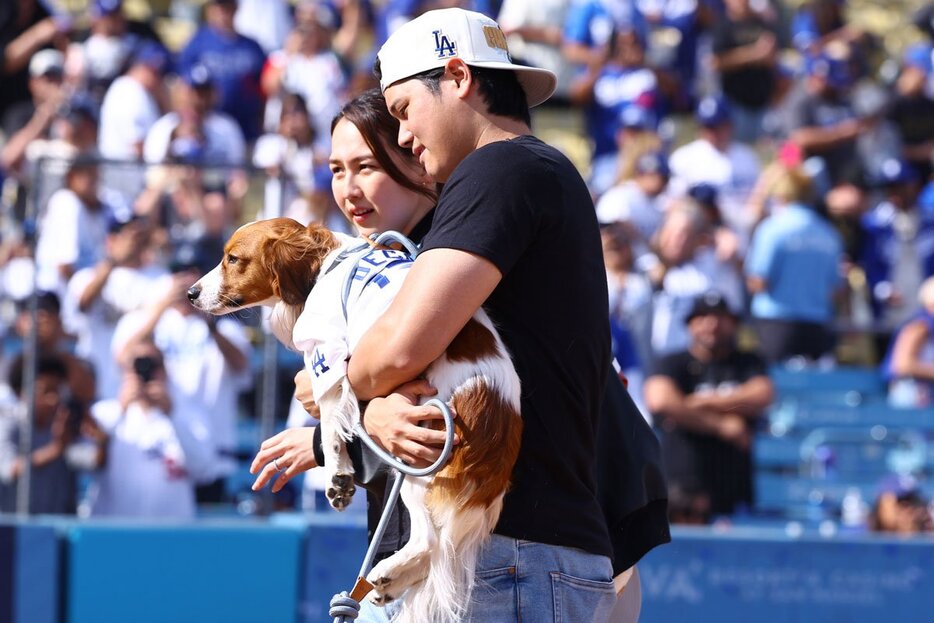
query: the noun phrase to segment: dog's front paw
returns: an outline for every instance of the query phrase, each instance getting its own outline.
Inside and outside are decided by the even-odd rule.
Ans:
[[[343,511],[350,503],[355,492],[355,487],[352,474],[341,474],[339,473],[332,476],[330,485],[325,492],[327,498],[332,507],[339,511]]]
[[[373,585],[373,589],[369,595],[370,601],[380,607],[385,606],[399,598],[404,587],[397,587],[397,583],[392,577],[376,572],[379,570],[375,569],[368,576],[367,581]]]

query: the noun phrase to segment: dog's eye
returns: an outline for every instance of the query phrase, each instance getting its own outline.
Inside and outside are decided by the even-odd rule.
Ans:
[[[231,254],[228,254],[227,259],[227,263],[230,264],[235,264],[239,261],[238,257]]]

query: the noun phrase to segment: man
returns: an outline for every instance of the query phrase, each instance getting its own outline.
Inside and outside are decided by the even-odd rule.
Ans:
[[[610,363],[606,289],[597,223],[587,187],[570,161],[531,135],[529,108],[549,98],[556,85],[552,72],[511,64],[503,34],[494,21],[476,13],[451,9],[428,12],[397,30],[378,52],[377,70],[390,112],[400,120],[399,144],[411,148],[431,177],[444,185],[429,233],[398,298],[358,345],[348,373],[359,399],[370,401],[364,417],[369,432],[399,458],[420,466],[436,460],[445,434],[419,427],[417,421],[438,416],[432,409],[412,408],[418,396],[434,390],[413,380],[442,352],[482,304],[497,324],[522,378],[523,444],[500,521],[477,566],[486,590],[478,590],[466,620],[605,620],[616,601],[610,558],[614,552],[595,484],[595,434]],[[630,566],[649,548],[667,539],[667,527],[663,535],[629,536],[647,546],[629,562]],[[647,493],[640,508],[657,498]],[[506,575],[494,572],[503,568],[515,569]]]
[[[726,0],[724,19],[717,21],[713,28],[712,38],[713,52],[712,59],[713,69],[719,73],[724,93],[733,105],[733,118],[737,139],[746,143],[755,143],[763,135],[762,119],[775,91],[777,65],[779,49],[777,27],[756,11],[751,0]]]
[[[748,507],[753,500],[750,446],[754,423],[773,399],[773,387],[766,371],[764,360],[754,353],[738,352],[736,345],[738,320],[723,297],[714,290],[697,298],[688,316],[687,325],[691,335],[691,343],[687,350],[664,357],[644,384],[645,402],[662,433],[662,447],[668,473],[673,518],[689,509],[701,509],[703,518],[732,513],[743,505]],[[674,500],[683,500],[684,509],[677,509]]]

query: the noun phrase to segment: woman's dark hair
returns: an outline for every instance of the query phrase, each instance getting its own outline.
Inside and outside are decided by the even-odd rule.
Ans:
[[[399,132],[399,122],[389,112],[384,98],[380,90],[374,88],[364,92],[343,106],[331,123],[332,134],[339,121],[345,119],[356,127],[369,147],[380,166],[395,182],[434,201],[438,198],[434,187],[427,187],[413,180],[403,172],[390,155],[390,150],[394,151],[403,160],[413,160],[413,153],[397,144],[396,138]]]
[[[519,82],[515,72],[507,69],[497,69],[483,68],[469,65],[473,79],[478,83],[478,92],[486,103],[489,113],[521,121],[531,126],[531,116],[525,91]],[[440,82],[445,70],[441,67],[416,74],[410,78],[419,80],[434,94],[440,93]],[[379,59],[377,59],[374,69],[377,78],[381,78],[381,69]]]
[[[306,101],[299,93],[287,92],[281,98],[281,106],[280,117],[292,113],[303,113],[308,119],[310,131],[310,141],[314,141],[317,138],[313,121],[312,116],[308,109]]]

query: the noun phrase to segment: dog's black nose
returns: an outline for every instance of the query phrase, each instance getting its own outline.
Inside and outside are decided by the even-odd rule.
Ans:
[[[202,289],[196,284],[190,287],[187,292],[187,296],[190,302],[194,303],[198,298]]]

